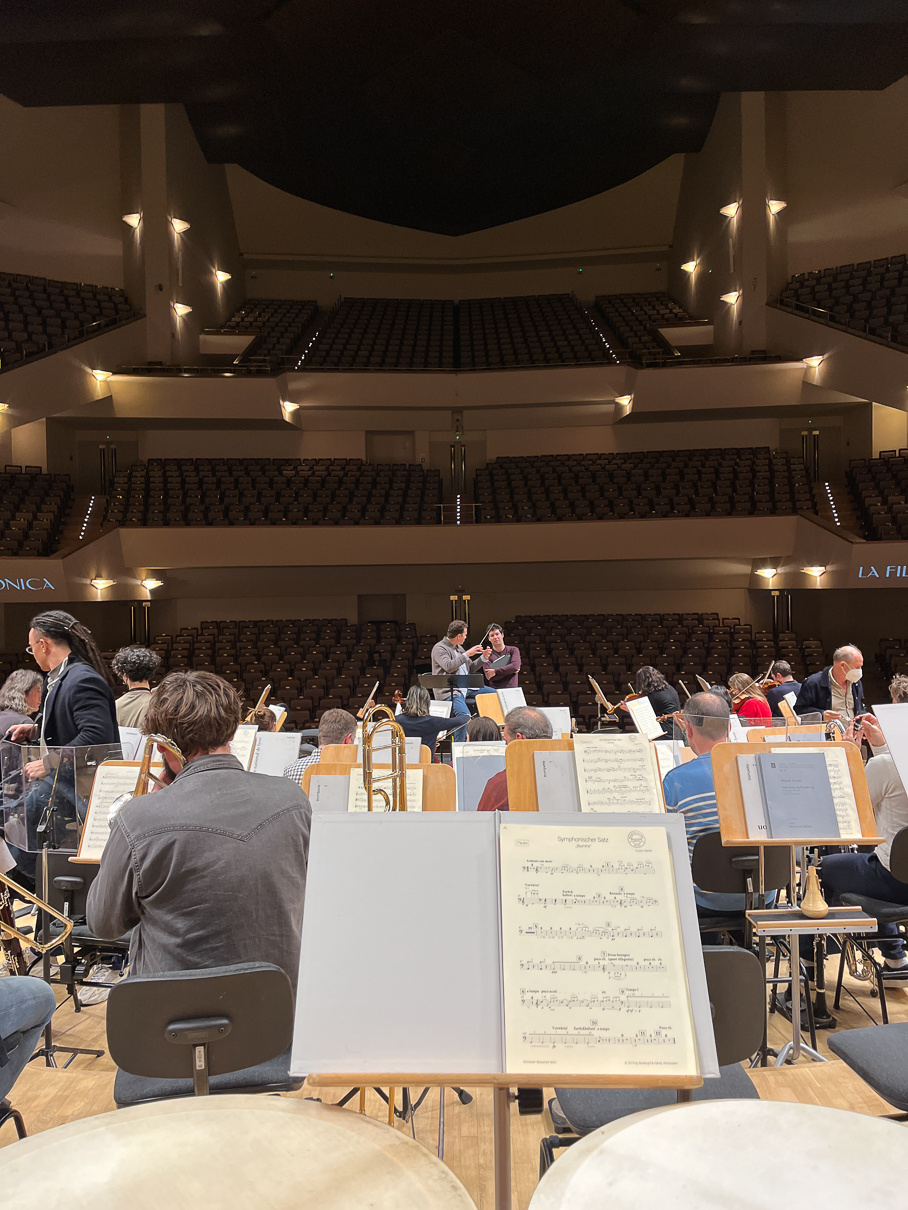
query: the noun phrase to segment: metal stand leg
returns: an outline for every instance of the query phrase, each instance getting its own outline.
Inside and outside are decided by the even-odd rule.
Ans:
[[[496,1087],[493,1091],[493,1131],[495,1210],[511,1210],[511,1160],[510,1137],[510,1110],[511,1094],[509,1089]]]
[[[789,934],[789,961],[791,976],[791,996],[790,1000],[792,1027],[792,1041],[784,1045],[779,1053],[775,1066],[780,1066],[786,1063],[795,1064],[803,1052],[816,1062],[826,1062],[825,1058],[811,1046],[804,1044],[801,1037],[801,993],[798,936],[794,934]]]

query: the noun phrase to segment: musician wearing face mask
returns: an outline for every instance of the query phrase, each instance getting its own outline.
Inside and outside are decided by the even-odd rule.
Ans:
[[[795,713],[800,715],[812,712],[820,712],[825,722],[837,720],[847,723],[864,712],[863,691],[861,684],[863,657],[859,649],[852,645],[845,645],[835,650],[832,664],[821,671],[806,678],[802,685],[794,707]]]

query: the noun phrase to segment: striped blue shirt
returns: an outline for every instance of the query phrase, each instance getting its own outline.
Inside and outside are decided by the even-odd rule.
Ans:
[[[667,811],[681,813],[684,818],[690,857],[692,857],[696,840],[702,835],[720,830],[710,753],[705,753],[694,760],[670,770],[662,781]],[[742,895],[704,892],[695,886],[695,898],[698,905],[719,912],[743,911],[746,898]]]

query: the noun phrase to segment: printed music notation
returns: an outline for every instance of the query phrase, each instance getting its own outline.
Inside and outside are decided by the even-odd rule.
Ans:
[[[574,736],[574,747],[581,811],[610,813],[629,812],[655,813],[665,811],[658,762],[651,740],[640,734],[616,736],[605,738],[593,734]]]
[[[677,1037],[663,1030],[639,1030],[632,1034],[611,1034],[604,1030],[591,1030],[587,1032],[528,1033],[523,1035],[523,1039],[529,1047],[550,1047],[554,1049],[560,1047],[615,1045],[631,1048],[644,1048],[652,1046],[677,1045]]]
[[[621,1074],[641,1071],[697,1074],[697,1060],[670,850],[663,826],[538,827],[510,822],[501,824],[500,851],[506,1059],[508,1071]],[[611,1025],[599,1020],[606,1013]]]

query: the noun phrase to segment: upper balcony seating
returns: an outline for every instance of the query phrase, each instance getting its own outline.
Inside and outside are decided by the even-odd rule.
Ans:
[[[93,285],[0,272],[0,369],[10,369],[76,341],[98,334],[106,329],[134,319],[137,315],[122,290],[116,287]]]
[[[844,326],[851,332],[903,347],[908,347],[908,257],[903,253],[886,258],[843,265],[806,273],[794,274],[779,297],[779,305],[809,314],[813,318]]]
[[[68,475],[56,475],[44,474],[39,467],[27,467],[7,465],[0,477],[0,557],[44,557],[54,554],[59,548],[65,523],[73,501],[73,489]]]
[[[856,459],[851,461],[847,477],[857,515],[863,527],[864,536],[871,540],[908,540],[908,449],[881,451],[880,457],[873,459]]]
[[[815,510],[803,463],[783,452],[749,447],[743,448],[512,457],[500,458],[475,473],[475,497],[480,521],[491,522],[631,519],[659,517],[762,516]]]
[[[131,526],[282,525],[393,525],[437,524],[442,489],[439,471],[416,464],[372,464],[356,459],[152,459],[117,474],[104,523]]]

